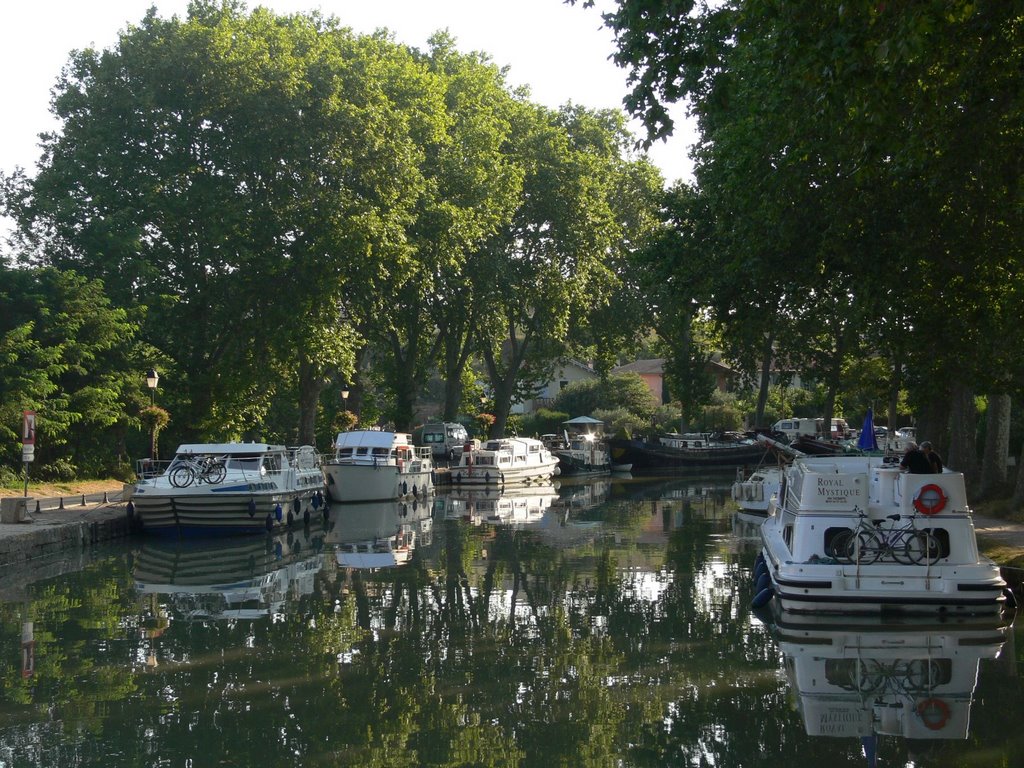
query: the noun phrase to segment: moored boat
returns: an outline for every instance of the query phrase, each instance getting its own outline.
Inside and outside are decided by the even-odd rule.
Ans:
[[[740,477],[733,483],[731,491],[732,498],[737,504],[741,511],[751,515],[767,516],[769,506],[773,498],[777,497],[782,485],[783,469],[779,467],[760,467],[745,477]]]
[[[328,495],[334,502],[355,502],[424,497],[433,491],[431,447],[414,448],[410,434],[376,430],[356,430],[339,433],[335,442],[333,457],[323,463]]]
[[[476,441],[468,441],[463,448],[458,464],[451,472],[453,482],[458,485],[506,485],[549,482],[551,478],[559,473],[559,460],[539,440],[530,438],[507,437],[488,440],[481,445]]]
[[[603,421],[586,417],[579,417],[563,422],[563,437],[549,436],[550,441],[545,443],[558,459],[560,475],[606,475],[611,473],[611,459],[602,435]]]
[[[266,531],[301,520],[306,521],[324,506],[324,482],[318,455],[312,445],[293,448],[262,443],[207,443],[179,445],[173,460],[166,462],[140,461],[128,513],[135,516],[146,533],[185,535],[239,534]]]
[[[759,581],[755,605],[762,604],[774,597],[782,610],[799,613],[940,613],[946,616],[998,613],[1006,603],[1007,586],[996,564],[979,553],[962,474],[948,471],[938,474],[908,474],[882,456],[799,457],[784,473],[782,486],[761,529],[762,550],[756,568]]]
[[[614,464],[631,464],[633,472],[663,469],[694,469],[735,466],[758,463],[764,456],[766,448],[754,441],[741,436],[727,435],[723,436],[706,433],[672,433],[648,440],[635,439],[620,435],[609,438],[609,448]]]

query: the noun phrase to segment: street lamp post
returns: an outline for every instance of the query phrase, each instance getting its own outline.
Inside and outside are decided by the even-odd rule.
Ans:
[[[146,382],[147,386],[150,390],[151,396],[151,407],[155,407],[155,392],[159,382],[159,375],[155,368],[151,368],[146,375]],[[156,453],[156,423],[154,419],[151,424],[150,459],[155,459]]]

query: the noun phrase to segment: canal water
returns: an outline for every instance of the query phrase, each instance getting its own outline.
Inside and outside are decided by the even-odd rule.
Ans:
[[[757,523],[739,518],[729,498],[730,477],[580,481],[508,494],[441,494],[426,503],[335,506],[328,522],[274,536],[191,544],[141,538],[89,555],[75,554],[0,574],[0,768],[71,766],[389,766],[786,766],[1024,766],[1020,629],[1007,622],[904,624],[802,621],[750,613]]]

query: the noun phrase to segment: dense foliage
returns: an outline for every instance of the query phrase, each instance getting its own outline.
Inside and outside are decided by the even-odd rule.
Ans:
[[[249,13],[240,2],[192,2],[187,18],[161,19],[154,8],[110,49],[74,51],[54,91],[53,110],[62,127],[46,137],[35,177],[17,173],[3,179],[5,209],[19,223],[17,248],[4,258],[21,281],[52,273],[102,295],[114,319],[95,318],[117,341],[121,365],[88,419],[130,427],[148,398],[140,373],[155,365],[162,375],[157,404],[170,413],[165,439],[254,439],[327,443],[345,407],[366,423],[388,421],[403,429],[413,426],[417,398],[431,374],[440,371],[447,383],[446,412],[453,419],[464,400],[465,372],[476,359],[494,399],[495,430],[501,432],[513,401],[541,381],[569,346],[583,346],[609,360],[632,327],[606,333],[589,315],[623,294],[617,269],[655,223],[654,206],[662,181],[648,161],[635,155],[623,115],[570,106],[555,111],[532,103],[484,53],[462,54],[446,34],[437,34],[423,52],[398,43],[384,32],[364,37],[317,13],[281,16],[261,7]],[[79,418],[64,415],[78,382],[67,380],[67,370],[103,376],[94,364],[65,360],[74,350],[38,338],[39,327],[5,311],[5,359],[19,374],[4,379],[4,458],[13,464],[20,409],[38,407],[52,448]],[[138,455],[146,437],[139,432],[128,449]],[[137,337],[145,354],[123,349]],[[342,386],[352,395],[341,408]]]
[[[1018,3],[936,0],[919,3],[840,2],[796,3],[785,0],[734,0],[718,3],[625,1],[603,16],[618,38],[617,62],[630,69],[633,87],[627,106],[646,122],[652,141],[672,130],[665,105],[686,99],[700,126],[695,186],[680,188],[667,212],[681,251],[699,249],[696,257],[652,260],[658,282],[672,280],[679,327],[690,327],[696,305],[714,319],[729,357],[751,374],[787,368],[809,374],[826,386],[825,417],[830,416],[852,361],[877,357],[890,418],[896,417],[898,392],[905,387],[922,431],[949,448],[953,466],[967,469],[974,449],[973,394],[1019,396],[1024,386],[1020,317],[1024,308],[1022,200],[1024,27]],[[667,338],[679,360],[693,358],[690,336],[683,332]],[[758,414],[763,413],[769,379],[761,376]]]

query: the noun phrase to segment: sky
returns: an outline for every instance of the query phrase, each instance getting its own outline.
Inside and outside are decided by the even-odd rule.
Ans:
[[[265,0],[261,2],[247,1],[247,7],[266,6],[280,13],[319,11],[334,16],[357,32],[368,33],[382,27],[391,30],[399,42],[422,48],[432,33],[445,28],[455,37],[459,50],[484,51],[500,66],[509,66],[508,81],[513,85],[529,85],[533,100],[554,108],[571,101],[592,109],[620,108],[627,90],[626,73],[608,59],[615,50],[611,31],[602,28],[598,10],[566,5],[560,0]],[[150,6],[156,6],[159,17],[186,16],[188,0],[29,0],[5,6],[0,41],[0,103],[5,105],[5,118],[0,121],[0,170],[9,173],[19,166],[31,175],[39,155],[37,134],[60,127],[49,111],[50,91],[73,49],[112,47],[126,25],[139,23]],[[681,105],[671,113],[676,122],[676,136],[651,148],[649,156],[669,182],[692,178],[692,164],[687,157],[694,133]],[[640,123],[631,123],[634,133],[642,134]]]

